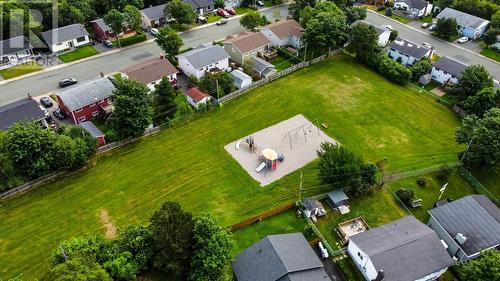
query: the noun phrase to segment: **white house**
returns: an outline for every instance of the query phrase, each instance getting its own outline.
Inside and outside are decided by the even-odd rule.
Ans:
[[[147,29],[159,27],[165,24],[166,22],[166,16],[164,11],[166,6],[166,4],[161,4],[163,5],[151,6],[149,7],[141,10],[142,28]]]
[[[435,232],[412,216],[408,216],[403,218],[389,223],[373,229],[368,230],[350,237],[347,251],[366,280],[401,281],[420,281],[435,280],[445,272],[449,266],[453,265],[453,261]]]
[[[453,83],[453,84],[457,83],[462,76],[463,72],[468,66],[460,62],[447,57],[442,57],[432,64],[431,76],[433,80],[442,84],[449,83]]]
[[[301,47],[302,43],[302,37],[305,30],[295,20],[291,19],[287,19],[274,22],[261,28],[260,32],[264,34],[271,42],[271,45],[276,47],[291,46],[297,49]]]
[[[89,34],[85,28],[82,24],[74,24],[50,30],[42,33],[42,37],[49,48],[53,53],[61,52],[66,50],[85,45],[90,43],[90,39]]]
[[[241,65],[242,65],[246,62],[251,58],[257,57],[259,53],[263,53],[270,49],[271,45],[271,41],[261,32],[247,32],[245,31],[236,36],[230,36],[225,40],[224,45],[224,49],[230,56],[233,61]]]
[[[428,15],[432,12],[433,6],[434,5],[428,2],[430,1],[420,0],[395,0],[393,8],[397,10],[402,10],[408,12],[411,17],[423,17]]]
[[[125,77],[142,83],[146,85],[151,91],[155,89],[155,85],[159,83],[164,77],[168,78],[171,84],[175,85],[177,82],[177,70],[169,60],[165,58],[161,57],[148,60],[120,71]]]
[[[234,80],[234,84],[237,89],[241,89],[250,86],[252,82],[252,78],[248,75],[241,71],[236,69],[231,72],[231,74]]]
[[[229,55],[225,52],[223,48],[217,45],[205,44],[198,47],[190,51],[184,53],[177,56],[178,60],[179,68],[188,76],[192,75],[199,79],[203,77],[205,73],[214,70],[222,70],[224,71],[229,68]]]
[[[194,87],[189,89],[186,93],[186,98],[189,103],[194,107],[197,108],[201,105],[211,101],[212,100],[212,96],[211,96],[198,88],[199,87]]]
[[[494,43],[491,47],[496,49],[499,50],[500,50],[500,33],[498,36],[497,34],[495,45]]]
[[[474,39],[481,37],[486,31],[489,25],[490,21],[450,8],[446,8],[436,16],[436,19],[445,18],[455,18],[456,22],[457,22],[459,35],[462,36]]]
[[[29,60],[34,59],[33,47],[30,43],[25,36],[18,36],[6,40],[0,41],[0,69],[8,68]]]
[[[424,58],[430,58],[432,54],[432,50],[426,47],[412,42],[401,38],[396,38],[389,46],[389,50],[388,54],[390,58],[396,61],[401,61],[402,65],[409,66],[418,61]]]
[[[378,35],[378,46],[381,47],[385,47],[389,41],[390,38],[391,30],[387,28],[383,28],[372,25],[377,33]],[[352,25],[352,26],[362,23],[366,24],[371,25],[371,24],[363,20],[356,20]]]
[[[320,201],[313,199],[309,197],[307,197],[303,199],[302,203],[305,209],[304,210],[304,215],[310,218],[313,217],[326,215],[326,211],[324,207]]]

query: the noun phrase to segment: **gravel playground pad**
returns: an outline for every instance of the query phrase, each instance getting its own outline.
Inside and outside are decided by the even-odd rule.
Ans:
[[[320,144],[324,142],[336,143],[333,139],[328,136],[317,127],[317,124],[313,123],[300,114],[291,118],[252,134],[241,138],[228,144],[224,147],[251,176],[263,186],[265,186],[299,169],[315,159],[317,156],[316,151],[320,148]],[[264,161],[259,158],[261,151],[268,148],[274,150],[276,153],[284,155],[284,161],[278,164],[276,170],[272,171],[266,167],[258,173],[255,169]],[[251,136],[254,138],[256,150],[252,152],[244,139]],[[239,149],[236,148],[239,142]]]

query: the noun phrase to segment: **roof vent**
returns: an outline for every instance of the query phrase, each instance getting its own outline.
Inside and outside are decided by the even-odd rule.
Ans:
[[[464,234],[460,233],[457,233],[456,237],[455,238],[456,241],[461,245],[462,245],[466,242],[467,238]]]
[[[413,44],[408,43],[407,46],[409,47],[413,47]]]

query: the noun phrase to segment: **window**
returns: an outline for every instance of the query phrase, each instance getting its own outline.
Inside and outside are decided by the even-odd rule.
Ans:
[[[443,71],[445,75],[449,74],[445,71]]]
[[[80,109],[76,109],[75,112],[79,112],[83,111],[83,108],[78,108]]]
[[[92,111],[92,116],[95,117],[100,113],[98,111],[94,111],[93,113]]]
[[[86,117],[84,116],[78,118],[78,122],[81,122],[86,121]]]
[[[84,36],[76,38],[76,41],[79,43],[86,41],[86,36]]]
[[[55,45],[60,46],[64,43],[58,43]]]
[[[97,102],[102,103],[107,99],[102,99],[104,100],[100,100]]]
[[[363,256],[359,251],[357,254],[360,259],[363,260]]]
[[[93,107],[96,105],[96,102],[95,102],[93,103],[92,103],[88,106]]]

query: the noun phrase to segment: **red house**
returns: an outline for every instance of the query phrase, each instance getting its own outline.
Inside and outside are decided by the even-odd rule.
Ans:
[[[96,139],[97,145],[98,147],[102,146],[106,144],[105,138],[105,134],[98,128],[90,121],[84,121],[83,123],[77,124],[84,129],[91,135]]]
[[[104,113],[109,113],[113,110],[110,105],[112,101],[113,92],[115,87],[111,80],[107,77],[101,77],[96,79],[87,81],[83,83],[56,93],[57,102],[61,110],[65,112],[70,119],[72,119],[75,124],[90,120]]]
[[[93,30],[94,30],[95,36],[97,41],[102,41],[107,39],[111,39],[115,37],[115,35],[111,27],[110,27],[106,24],[102,18],[100,18],[90,22]],[[133,32],[133,29],[129,27],[124,25],[122,30],[126,33]]]

